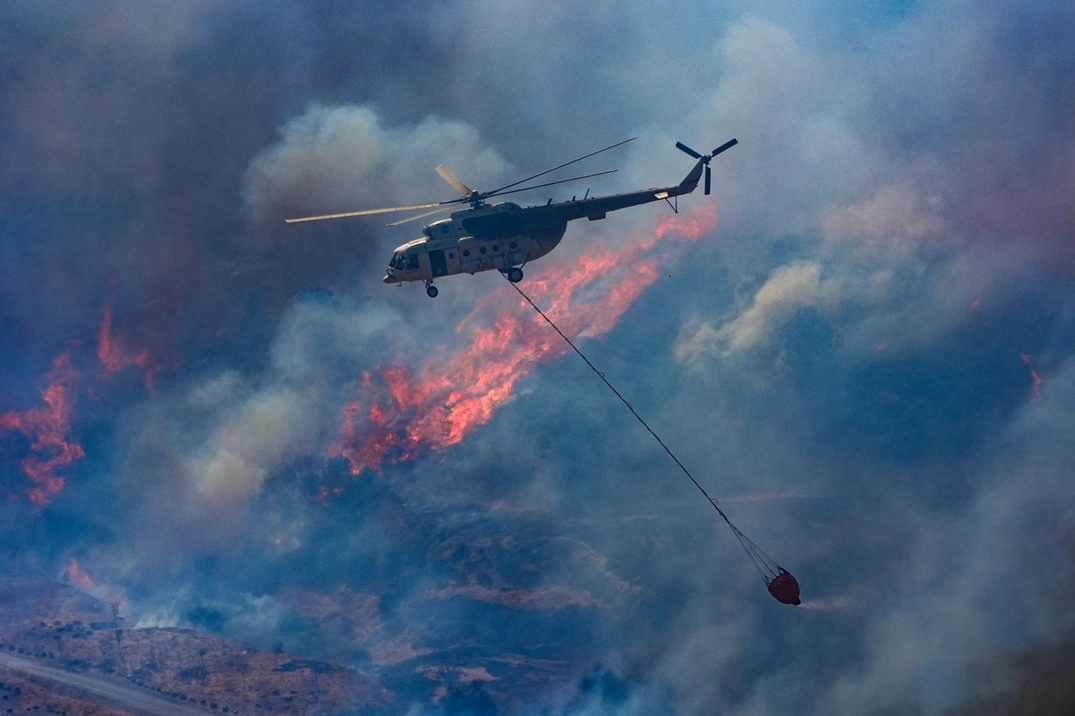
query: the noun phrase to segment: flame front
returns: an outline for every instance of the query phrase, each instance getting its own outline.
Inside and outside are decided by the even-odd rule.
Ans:
[[[381,369],[375,377],[365,373],[359,388],[360,395],[343,407],[340,442],[328,449],[330,454],[346,457],[354,475],[366,470],[380,471],[384,465],[412,459],[423,450],[439,451],[459,443],[474,429],[489,422],[497,407],[510,397],[517,381],[540,364],[562,356],[570,348],[521,300],[507,284],[483,298],[455,330],[469,334],[468,343],[454,354],[429,360],[417,370],[401,364]],[[709,207],[688,215],[676,214],[661,218],[652,235],[632,241],[622,250],[596,246],[573,262],[546,265],[540,277],[526,282],[526,292],[569,338],[598,337],[612,329],[624,312],[660,274],[659,267],[681,243],[696,241],[716,227],[716,212]],[[672,240],[671,249],[661,254],[655,248],[666,239]]]
[[[153,390],[153,378],[160,366],[153,363],[151,355],[148,349],[144,349],[134,354],[128,354],[125,348],[125,336],[121,333],[113,334],[112,325],[112,308],[106,305],[103,309],[103,319],[98,331],[98,358],[108,374],[118,372],[131,365],[137,366],[143,371],[145,385],[148,390]]]
[[[71,391],[80,374],[70,365],[69,354],[65,352],[55,359],[52,371],[45,377],[51,383],[41,392],[45,405],[19,412],[11,411],[0,414],[0,430],[19,431],[30,439],[30,454],[21,461],[21,468],[35,486],[26,491],[30,500],[40,506],[49,505],[52,496],[64,489],[65,479],[56,473],[85,455],[83,448],[67,436],[73,413]]]
[[[29,499],[40,507],[49,505],[53,497],[65,487],[66,481],[58,472],[85,456],[83,447],[68,437],[74,415],[74,393],[82,376],[71,364],[70,350],[55,358],[52,369],[45,377],[49,384],[41,393],[45,405],[21,411],[10,411],[0,414],[0,430],[20,432],[30,440],[30,454],[21,461],[20,466],[33,485],[27,492]],[[147,348],[133,354],[127,351],[123,334],[113,332],[111,306],[105,306],[97,335],[97,357],[107,375],[120,371],[129,366],[136,366],[142,370],[146,388],[152,390],[154,373],[159,369]],[[76,346],[82,341],[72,341]]]
[[[110,603],[113,609],[113,616],[119,618],[120,613],[126,610],[130,604],[123,590],[112,586],[101,581],[95,582],[83,569],[75,557],[70,555],[65,575],[68,581],[75,586],[100,600]]]
[[[91,588],[95,586],[92,580],[81,568],[76,558],[74,556],[69,557],[67,574],[70,580],[81,587],[86,588]]]

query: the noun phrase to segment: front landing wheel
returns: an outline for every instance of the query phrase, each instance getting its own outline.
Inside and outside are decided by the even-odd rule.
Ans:
[[[517,283],[522,280],[524,275],[522,269],[517,267],[512,267],[507,273],[507,278],[513,283]]]
[[[426,291],[427,295],[431,298],[435,298],[439,292],[436,286],[432,285],[426,286]]]

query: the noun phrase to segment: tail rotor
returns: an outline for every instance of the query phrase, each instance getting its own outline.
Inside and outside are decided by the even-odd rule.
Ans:
[[[711,188],[711,172],[709,163],[712,158],[725,151],[738,143],[734,138],[714,149],[710,154],[702,155],[681,142],[677,142],[675,146],[682,151],[696,159],[701,160],[705,166],[704,191],[704,195],[709,195]]]

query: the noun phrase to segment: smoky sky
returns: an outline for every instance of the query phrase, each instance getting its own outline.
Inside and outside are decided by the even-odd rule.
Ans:
[[[132,624],[189,626],[370,670],[395,693],[395,713],[690,714],[960,713],[1013,702],[1053,678],[1050,655],[1071,652],[1073,401],[1075,394],[1075,55],[1075,10],[1061,2],[684,3],[376,2],[99,2],[4,2],[0,21],[0,415],[41,407],[59,355],[71,367],[69,437],[84,448],[46,507],[26,499],[32,438],[13,429],[0,432],[3,570],[60,577],[74,556],[102,598],[121,602]],[[618,174],[520,196],[520,204],[678,183],[692,166],[675,141],[705,152],[735,136],[740,144],[713,161],[713,195],[683,198],[681,212],[715,204],[720,224],[699,241],[666,253],[657,278],[606,334],[581,337],[581,347],[748,535],[800,578],[805,604],[796,610],[773,603],[728,529],[613,395],[572,354],[540,365],[514,385],[514,394],[458,444],[354,476],[339,451],[342,408],[390,365],[412,371],[463,348],[470,337],[456,328],[477,304],[489,315],[523,308],[479,303],[505,282],[491,273],[444,278],[433,302],[418,287],[381,284],[391,248],[418,235],[421,222],[390,229],[371,219],[284,225],[286,217],[455,198],[432,169],[443,162],[471,187],[492,189],[634,135],[638,140],[582,165]],[[670,209],[657,204],[570,226],[561,248],[527,268],[526,284],[601,247],[627,251]],[[114,352],[100,358],[105,315]]]

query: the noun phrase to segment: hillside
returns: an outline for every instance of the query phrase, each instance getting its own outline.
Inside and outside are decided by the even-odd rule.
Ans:
[[[392,702],[389,693],[376,678],[357,670],[323,662],[298,659],[278,649],[270,651],[252,649],[208,633],[187,629],[163,628],[128,628],[113,606],[66,585],[33,578],[0,578],[0,649],[70,670],[128,683],[210,712],[236,714],[276,713],[309,716],[340,713],[363,708],[377,712]],[[0,713],[7,711],[6,700],[20,711],[37,709],[47,713],[121,714],[126,713],[87,697],[16,675],[5,675],[0,697]]]

